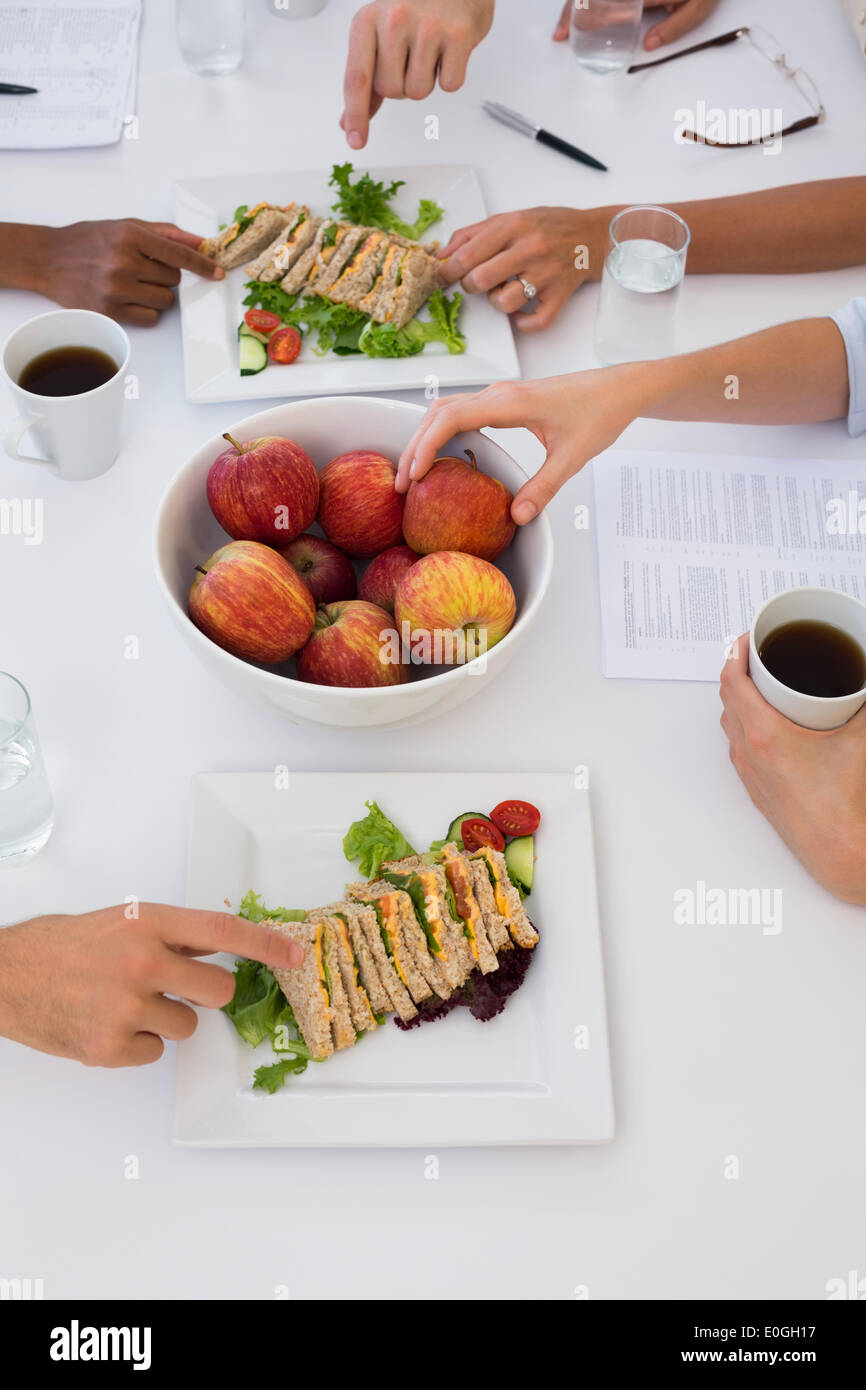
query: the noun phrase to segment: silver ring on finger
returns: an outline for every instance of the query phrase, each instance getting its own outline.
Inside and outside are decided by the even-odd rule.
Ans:
[[[537,296],[537,290],[533,283],[526,277],[519,275],[517,278],[522,285],[525,299],[530,300]]]

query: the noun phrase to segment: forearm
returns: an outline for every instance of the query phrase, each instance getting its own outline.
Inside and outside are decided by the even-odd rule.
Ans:
[[[45,270],[50,261],[50,245],[55,229],[43,226],[8,223],[0,223],[0,288],[13,288],[30,290],[45,294]]]
[[[835,269],[866,263],[866,176],[816,181],[727,197],[690,202],[667,204],[690,226],[691,238],[687,259],[688,273],[797,273]]]
[[[799,273],[828,270],[866,264],[866,176],[817,181],[719,198],[664,204],[687,222],[691,235],[686,264],[687,273]],[[627,205],[613,205],[591,209],[577,226],[590,244],[589,279],[599,280],[609,238],[608,229],[612,217]]]
[[[822,318],[790,322],[698,352],[615,369],[628,373],[639,398],[637,414],[660,419],[745,424],[792,424],[840,418],[847,414],[849,390],[846,353],[841,335],[833,320]]]

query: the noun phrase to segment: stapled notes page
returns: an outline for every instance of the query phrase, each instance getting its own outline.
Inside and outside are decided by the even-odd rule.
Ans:
[[[756,610],[773,594],[790,587],[808,585],[832,587],[866,600],[866,462],[668,454],[611,450],[593,462],[604,676],[717,681],[729,642],[749,628]]]
[[[89,0],[85,3],[57,0],[28,0],[24,3],[0,0],[0,82],[37,88],[36,95],[0,95],[0,149],[51,149],[106,145],[120,140],[124,120],[134,113],[140,0]]]

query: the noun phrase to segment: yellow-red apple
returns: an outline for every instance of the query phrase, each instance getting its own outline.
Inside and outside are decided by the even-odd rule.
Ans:
[[[394,611],[394,597],[397,585],[405,572],[421,557],[406,544],[389,548],[371,560],[361,578],[358,589],[358,598],[375,604],[391,613]]]
[[[404,497],[394,490],[395,464],[382,454],[366,450],[356,450],[336,457],[326,464],[319,477],[320,491],[317,519],[328,539],[347,554],[357,557],[373,556],[401,541]]]
[[[423,478],[410,484],[406,497],[403,521],[403,530],[406,543],[422,555],[439,551],[463,551],[492,562],[509,545],[516,528],[510,514],[513,495],[500,481],[478,470],[474,454],[467,449],[468,461],[448,456],[437,459]]]
[[[317,605],[340,600],[354,599],[357,591],[357,582],[354,568],[346,555],[327,540],[314,534],[305,532],[286,545],[276,547],[277,551],[285,557],[308,586]]]
[[[225,433],[231,447],[218,456],[209,470],[206,487],[208,502],[218,522],[233,538],[265,542],[273,545],[286,544],[312,524],[316,514],[319,498],[319,477],[311,458],[298,444],[287,438],[272,435],[241,444]]]
[[[405,683],[410,675],[409,665],[400,649],[391,614],[371,603],[356,600],[332,603],[318,608],[312,635],[297,656],[297,674],[301,680],[315,684],[357,688],[387,686]]]
[[[272,548],[253,541],[233,541],[223,546],[198,567],[189,596],[189,616],[198,628],[219,646],[236,656],[270,665],[288,660],[309,638],[315,619],[315,605],[309,589],[290,564]]]
[[[516,601],[513,589],[504,574],[491,563],[465,552],[447,551],[425,555],[407,570],[398,585],[395,597],[395,619],[404,644],[410,646],[412,661],[428,664],[461,664],[489,650],[509,632],[516,615]]]

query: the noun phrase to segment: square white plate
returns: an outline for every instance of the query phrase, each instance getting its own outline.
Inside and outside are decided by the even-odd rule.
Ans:
[[[465,809],[489,809],[510,795],[530,800],[542,811],[535,886],[527,904],[541,936],[524,983],[496,1019],[480,1024],[464,1009],[405,1033],[390,1020],[356,1046],[310,1067],[273,1096],[252,1090],[253,1069],[274,1059],[266,1043],[255,1050],[241,1040],[223,1013],[201,1009],[198,1031],[178,1048],[174,1140],[183,1145],[229,1147],[507,1145],[600,1143],[613,1139],[614,1123],[589,797],[566,773],[364,774],[291,774],[289,788],[277,790],[270,774],[202,774],[193,780],[188,903],[198,908],[224,909],[224,898],[235,907],[250,888],[262,893],[268,906],[307,907],[335,900],[358,872],[343,856],[342,840],[351,822],[365,814],[365,799],[375,800],[420,851],[444,834],[451,819]]]
[[[243,315],[245,272],[241,266],[216,283],[185,274],[179,287],[187,398],[196,402],[423,389],[434,376],[440,387],[480,385],[520,375],[509,317],[493,309],[484,295],[465,295],[460,322],[468,347],[464,354],[450,356],[442,345],[430,345],[420,356],[404,359],[374,359],[363,356],[316,355],[309,340],[304,342],[299,358],[289,366],[269,365],[256,376],[239,376],[237,329]],[[328,171],[228,175],[190,180],[174,186],[175,221],[181,226],[213,236],[241,202],[304,203],[317,215],[329,215],[337,190],[328,187]],[[395,208],[413,218],[420,197],[431,197],[444,208],[444,217],[425,234],[446,244],[454,230],[487,216],[479,181],[472,166],[428,166],[371,169],[377,180],[403,179],[406,186],[397,193]]]

